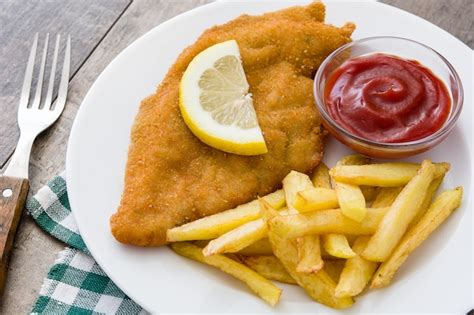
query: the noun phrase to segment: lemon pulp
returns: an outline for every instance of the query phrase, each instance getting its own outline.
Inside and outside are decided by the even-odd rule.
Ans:
[[[249,91],[249,85],[246,79],[240,56],[239,49],[236,40],[230,40],[210,47],[199,54],[191,61],[182,78],[180,85],[180,109],[183,117],[190,130],[202,141],[211,146],[224,151],[237,154],[254,155],[266,153],[267,149],[257,118],[253,105],[252,97]]]

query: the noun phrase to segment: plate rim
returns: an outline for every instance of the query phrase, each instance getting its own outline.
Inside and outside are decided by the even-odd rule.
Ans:
[[[240,0],[229,0],[227,1],[216,1],[202,5],[181,13],[167,20],[152,28],[140,36],[116,55],[97,77],[92,84],[82,100],[73,122],[68,140],[66,156],[66,171],[67,181],[71,180],[68,174],[72,173],[70,170],[73,164],[71,161],[72,157],[70,144],[74,142],[73,140],[79,132],[79,123],[83,118],[85,112],[83,104],[87,103],[94,86],[102,79],[104,75],[111,66],[118,62],[121,56],[151,35],[151,33],[157,32],[178,20],[199,13],[199,11],[204,11],[211,7],[225,6],[229,3],[240,3],[259,2],[254,0],[250,1]],[[322,1],[326,4],[334,2],[354,4],[360,2],[382,7],[388,9],[398,11],[398,14],[407,15],[425,22],[429,23],[430,27],[435,28],[437,32],[441,31],[453,39],[460,43],[467,49],[472,50],[469,46],[447,31],[427,20],[414,14],[390,5],[376,1],[364,0],[353,1],[335,0]],[[107,264],[103,262],[101,258],[97,259],[92,250],[90,250],[90,254],[101,268],[114,283],[128,296],[145,310],[150,311],[146,304],[139,296],[135,296],[133,292],[123,285],[121,280],[114,275],[110,275],[108,271]],[[286,3],[288,6],[301,5],[312,1],[307,0],[299,0],[295,1],[289,0],[269,0],[268,3]],[[71,191],[68,191],[71,209],[79,231],[81,231],[81,224],[77,217],[77,213],[73,211],[74,197],[72,197]],[[472,155],[473,146],[470,141],[467,149],[471,157]],[[87,240],[81,235],[88,249],[90,240]],[[474,167],[471,167],[471,178],[474,178]],[[471,185],[471,190],[474,190],[474,185]]]

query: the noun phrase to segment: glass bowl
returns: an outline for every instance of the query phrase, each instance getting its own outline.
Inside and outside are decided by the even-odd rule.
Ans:
[[[463,104],[463,89],[461,81],[453,66],[441,55],[433,49],[425,45],[415,41],[403,38],[386,36],[388,37],[372,37],[354,41],[339,48],[326,58],[317,71],[314,82],[314,94],[316,105],[321,115],[323,124],[332,136],[359,153],[369,156],[380,158],[402,158],[421,153],[428,150],[443,141],[453,128],[460,115]],[[389,143],[377,142],[363,138],[348,131],[339,124],[329,115],[325,102],[324,93],[326,81],[333,71],[349,59],[375,53],[381,53],[388,54],[411,60],[416,60],[429,69],[445,84],[451,99],[451,108],[448,118],[441,128],[434,133],[424,138],[409,142]]]

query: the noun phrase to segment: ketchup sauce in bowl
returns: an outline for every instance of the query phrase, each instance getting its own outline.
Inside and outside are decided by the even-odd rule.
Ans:
[[[463,98],[462,84],[456,72],[446,59],[430,48],[414,41],[393,37],[375,37],[352,42],[333,52],[323,63],[316,73],[314,91],[317,107],[320,112],[324,127],[337,139],[362,154],[383,158],[401,158],[424,152],[444,140],[452,129],[461,111]]]

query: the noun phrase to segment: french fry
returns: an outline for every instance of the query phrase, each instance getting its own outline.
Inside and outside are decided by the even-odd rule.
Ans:
[[[413,219],[409,224],[409,228],[416,224],[421,218],[425,214],[429,207],[437,190],[441,184],[444,178],[444,175],[440,177],[433,179],[428,188],[424,199],[421,205],[417,211],[414,218]]]
[[[337,208],[339,205],[337,196],[335,191],[331,189],[323,188],[317,188],[313,187],[313,188],[298,192],[294,202],[294,207],[300,212],[308,212],[318,210]]]
[[[207,256],[224,253],[234,253],[238,252],[260,240],[261,240],[267,237],[267,227],[264,221],[261,218],[256,220],[246,223],[224,234],[213,240],[211,240],[203,250],[203,254]],[[288,209],[285,207],[279,210],[284,214],[288,214]]]
[[[421,168],[418,172],[403,189],[392,204],[389,210],[380,223],[375,233],[371,238],[361,256],[368,260],[382,262],[389,258],[391,253],[405,232],[409,224],[413,219],[417,210],[421,206],[427,190],[434,176],[435,166],[428,160],[424,160]]]
[[[347,240],[348,240],[349,245],[352,246],[352,245],[358,236],[356,235],[352,235],[348,234],[350,235],[345,235]]]
[[[360,236],[355,241],[352,249],[356,252],[356,256],[353,257],[346,260],[344,268],[341,273],[335,293],[337,297],[344,297],[355,296],[362,292],[372,277],[377,267],[378,263],[366,260],[359,255],[365,248],[370,238],[367,236]]]
[[[254,292],[273,307],[278,302],[282,291],[268,280],[272,280],[301,286],[312,299],[332,308],[343,309],[352,306],[354,297],[363,292],[370,281],[370,288],[380,288],[389,285],[397,271],[415,249],[419,246],[460,206],[463,193],[462,187],[444,191],[431,202],[450,167],[450,163],[434,163],[425,159],[421,164],[398,162],[371,164],[369,159],[360,155],[349,155],[340,159],[336,166],[331,169],[321,162],[310,177],[293,170],[283,179],[283,189],[227,211],[212,215],[167,231],[167,238],[173,251],[183,256],[217,268],[244,282]]]
[[[318,198],[323,199],[327,202],[332,201],[329,203],[325,203],[323,207],[327,207],[326,209],[334,208],[338,207],[337,195],[330,195],[332,193],[325,195],[324,192],[316,194],[314,190],[311,192],[305,191],[298,193],[297,199],[295,203],[297,203],[299,198],[305,199],[305,204],[298,209],[301,213],[308,209],[319,210],[323,208],[321,201],[318,201],[315,195],[318,195]],[[313,184],[316,188],[325,189],[332,189],[331,179],[329,174],[329,170],[326,164],[320,161],[320,163],[313,173],[312,180]],[[317,248],[315,251],[317,256],[315,260],[319,259],[319,256],[326,256],[327,259],[330,255],[319,245],[319,254]],[[324,263],[321,257],[321,266],[326,265],[325,270],[329,270],[328,273],[329,275],[335,269],[331,267],[337,264],[331,263],[328,265]],[[313,204],[315,200],[318,205],[316,208]],[[326,198],[321,198],[321,196],[325,196]],[[320,237],[318,237],[319,242],[320,244]],[[301,245],[301,242],[296,244]],[[298,247],[298,253],[300,250]]]
[[[335,260],[329,260],[325,261],[325,264],[323,269],[331,278],[336,283],[338,283],[340,276],[341,273],[344,267],[345,262],[346,261],[342,259],[339,259]]]
[[[367,213],[366,202],[361,190],[359,186],[354,185],[335,181],[334,185],[341,211],[347,217],[355,221],[360,222],[364,219]]]
[[[406,185],[417,173],[420,168],[420,164],[414,163],[394,162],[396,163],[387,163],[364,165],[338,165],[332,168],[329,172],[332,178],[339,182],[342,182],[355,185],[364,185],[386,187],[393,187]],[[435,163],[435,170],[434,177],[436,178],[441,176],[447,172],[450,167],[449,163]]]
[[[338,206],[337,196],[333,190],[330,190],[331,184],[328,168],[322,161],[315,170],[312,177],[313,184],[316,188],[300,192],[298,194],[295,201],[295,206],[300,212],[324,209],[330,208]],[[311,235],[300,238],[297,238],[298,263],[296,268],[297,272],[318,272],[325,264],[321,256],[320,236],[316,235]],[[306,238],[313,238],[313,241],[301,241]],[[328,268],[332,270],[331,267],[326,267]]]
[[[329,169],[328,169],[327,165],[322,162],[320,162],[314,171],[311,178],[314,187],[317,187],[331,189],[331,185],[329,173]]]
[[[343,214],[349,218],[358,222],[362,221],[367,213],[366,202],[365,198],[359,186],[348,183],[344,183],[332,178],[332,184],[336,192],[340,208]],[[360,165],[368,163],[370,160],[360,155],[350,155],[344,157],[337,162],[337,165],[341,166],[346,165]]]
[[[202,240],[215,238],[241,225],[259,218],[260,216],[260,211],[257,199],[250,202],[239,206],[233,209],[202,218],[184,225],[167,230],[167,242],[173,242],[191,240]],[[279,209],[285,205],[285,199],[283,190],[279,190],[262,197],[262,198],[271,204],[274,208]]]
[[[321,210],[309,213],[280,216],[275,217],[268,222],[274,232],[283,238],[293,238],[315,234],[325,234],[334,233],[360,235],[372,235],[376,230],[383,217],[389,208],[368,208],[368,212],[365,218],[362,222],[357,222],[350,219],[343,215],[340,209]]]
[[[327,195],[317,189],[331,189],[332,187],[331,180],[328,167],[322,161],[315,170],[312,177],[313,184],[317,190],[312,189],[311,191],[305,191],[298,193],[297,199],[295,204],[298,204],[298,199],[303,198],[307,204],[301,205],[301,209],[297,207],[300,212],[319,210],[324,208],[329,209],[338,207],[338,200],[334,190],[330,190],[335,194],[331,196],[327,191]],[[322,263],[321,264],[326,272],[337,282],[341,270],[343,265],[339,268],[333,267],[335,266],[342,265],[336,260],[325,262],[321,259]],[[333,258],[320,244],[319,255],[327,259]],[[329,202],[322,205],[320,199],[324,199],[324,201]],[[312,203],[319,204],[315,207]],[[355,159],[359,160],[361,156],[359,156]],[[353,157],[346,157],[346,159],[350,159]],[[297,252],[300,252],[299,247]],[[326,198],[322,198],[323,195]],[[311,237],[310,235],[305,237]],[[320,237],[318,237],[319,241]]]
[[[297,271],[309,273],[310,272],[317,273],[322,267],[323,261],[321,255],[320,241],[318,235],[308,235],[296,239],[296,246],[299,242],[299,246],[296,247],[298,254],[298,260]],[[314,249],[313,253],[308,253],[308,249]],[[303,251],[300,253],[299,251]]]
[[[274,255],[270,244],[268,238],[264,238],[248,246],[241,250],[236,253],[240,256],[268,256]],[[325,250],[323,246],[320,246],[321,255],[323,260],[325,264],[329,261],[341,261],[342,259],[331,255]],[[195,241],[193,243],[200,247],[204,247],[209,243],[206,241]],[[355,238],[358,236],[348,235],[346,237],[351,244],[351,238]]]
[[[364,196],[360,187],[345,183],[341,183],[331,178],[332,184],[336,192],[342,214],[351,219],[358,222],[361,222],[367,214],[366,201]],[[330,233],[323,236],[323,247],[332,256],[340,258],[347,258],[352,257],[356,254],[351,249],[345,235],[341,234]],[[369,159],[360,155],[350,155],[342,158],[337,162],[337,165],[360,165],[370,163]]]
[[[380,188],[375,199],[372,203],[372,207],[376,208],[381,207],[388,207],[392,205],[392,204],[403,188],[404,187],[380,187]]]
[[[199,247],[203,248],[210,242],[207,240],[195,240],[197,241],[192,241],[192,245],[193,244]]]
[[[248,256],[257,255],[273,255],[273,252],[270,244],[268,238],[264,238],[244,248],[237,253],[240,255]]]
[[[287,205],[290,213],[298,213],[298,211],[294,205],[298,192],[313,188],[313,185],[309,177],[305,174],[294,171],[291,171],[283,180],[283,188]]]
[[[330,255],[325,249],[324,246],[320,245],[321,256],[323,260],[325,263],[325,265],[327,261],[337,260],[341,260],[341,258]],[[347,239],[347,236],[346,237]]]
[[[300,273],[295,270],[298,262],[297,257],[297,249],[294,240],[283,239],[273,232],[270,226],[268,233],[270,242],[276,257],[281,261],[283,265],[290,275],[296,281],[298,285],[302,287],[310,297],[322,304],[339,309],[347,308],[353,305],[353,300],[350,298],[339,298],[335,297],[335,291],[336,283],[323,269],[316,273]],[[278,214],[269,204],[264,201],[260,201],[262,209],[262,215],[265,220],[275,219]]]
[[[454,210],[460,206],[463,193],[462,187],[458,187],[454,189],[442,192],[434,201],[419,222],[410,229],[404,236],[393,252],[389,259],[382,263],[374,276],[371,284],[371,288],[379,288],[387,286],[391,281],[396,272],[406,260],[410,254],[428,238],[450,215]]]
[[[355,154],[351,155],[348,155],[341,158],[336,164],[339,165],[361,165],[370,164],[371,159],[367,157],[359,154]]]
[[[267,237],[258,241],[235,253],[239,255],[240,257],[245,256],[269,256],[274,255],[273,251]],[[320,247],[321,256],[325,267],[327,263],[332,261],[337,262],[344,262],[344,260],[337,257],[331,255],[325,250],[323,246]],[[194,241],[193,243],[201,248],[205,247],[208,243],[207,241]],[[350,235],[346,235],[346,238],[349,242],[350,245],[358,236]],[[339,271],[341,271],[344,264],[343,264]],[[296,245],[298,246],[298,242]]]
[[[319,238],[318,236],[308,236],[297,240],[300,246],[296,249],[303,251],[298,254],[298,260],[301,259],[298,263],[299,270],[302,272],[316,272],[322,268],[322,262]],[[300,212],[295,208],[295,201],[299,192],[314,188],[310,178],[306,175],[298,172],[292,171],[283,179],[283,189],[285,193],[285,199],[287,200],[288,210],[289,213],[296,213]],[[310,250],[314,251],[311,253],[307,252]]]
[[[271,282],[256,272],[244,265],[232,259],[222,255],[216,255],[208,257],[203,256],[201,248],[190,243],[186,242],[179,242],[177,243],[172,243],[170,246],[173,251],[180,255],[199,262],[215,267],[228,274],[242,281],[254,292],[265,301],[272,306],[276,305],[280,298],[282,290],[277,287]]]
[[[332,256],[340,258],[350,258],[356,255],[349,245],[347,238],[341,234],[334,234],[326,234],[322,236],[323,246],[327,253],[328,253]]]
[[[366,203],[374,200],[377,195],[377,187],[373,186],[360,186],[360,188],[366,202]]]
[[[333,256],[327,252],[323,245],[321,245],[321,255],[323,258],[323,259],[325,262],[330,260],[331,261],[342,260],[343,262],[344,258]],[[334,234],[337,235],[344,235],[345,238],[349,244],[350,247],[351,245],[358,236],[357,235],[347,234]]]
[[[267,227],[262,218],[246,223],[232,230],[209,242],[202,252],[206,256],[214,255],[224,253],[234,253],[239,251],[254,243],[267,237]]]
[[[321,256],[320,238],[319,235],[310,235],[302,237],[296,239],[297,250],[298,256],[298,262],[296,268],[296,272],[307,273],[315,273],[322,269],[324,265],[324,262]]]
[[[246,265],[267,279],[271,280],[275,280],[281,282],[291,284],[296,284],[296,281],[291,277],[282,264],[276,257],[272,255],[266,256],[243,256],[240,258],[243,262]]]

